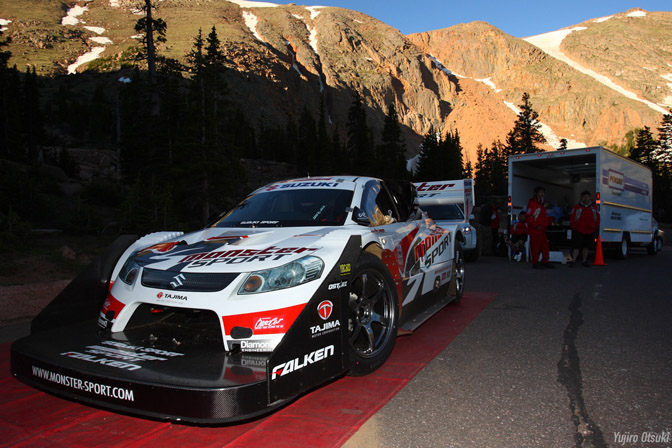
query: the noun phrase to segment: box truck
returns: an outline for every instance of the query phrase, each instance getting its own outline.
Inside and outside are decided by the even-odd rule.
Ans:
[[[513,155],[508,158],[508,177],[509,217],[513,220],[525,208],[537,185],[545,188],[545,199],[548,203],[548,212],[554,221],[547,231],[552,250],[557,252],[551,255],[551,260],[560,261],[557,251],[569,247],[571,236],[569,217],[570,210],[579,200],[581,192],[588,191],[598,207],[601,218],[599,233],[604,248],[614,248],[619,258],[625,258],[632,247],[646,247],[652,255],[660,249],[660,244],[655,244],[652,213],[652,173],[647,167],[604,148],[597,146],[569,150]]]
[[[414,184],[417,190],[420,208],[428,214],[439,225],[456,225],[456,241],[460,242],[466,261],[474,261],[479,257],[479,252],[476,229],[468,222],[473,218],[473,212],[475,197],[472,179],[460,179],[426,182],[418,182]]]

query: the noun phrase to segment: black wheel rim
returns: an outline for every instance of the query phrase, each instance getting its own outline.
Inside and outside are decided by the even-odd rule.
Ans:
[[[462,252],[458,251],[455,257],[455,263],[456,269],[455,273],[456,291],[458,296],[460,295],[464,287],[464,276],[465,272],[464,265],[464,258]]]
[[[356,354],[363,358],[371,358],[383,351],[394,330],[395,305],[392,293],[381,274],[374,270],[365,270],[357,275],[352,282],[349,303],[351,315],[349,322],[349,343]]]

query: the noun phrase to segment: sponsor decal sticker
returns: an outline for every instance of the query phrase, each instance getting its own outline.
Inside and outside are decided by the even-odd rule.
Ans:
[[[246,352],[269,352],[273,350],[279,341],[267,340],[241,340],[240,345],[241,351]]]
[[[88,381],[72,376],[61,374],[32,365],[32,372],[33,376],[41,380],[57,384],[69,388],[101,396],[113,398],[126,401],[134,401],[134,391],[130,389],[121,388],[103,384]]]
[[[203,252],[186,256],[181,259],[178,263],[189,263],[186,268],[196,268],[206,266],[210,266],[217,263],[233,264],[237,264],[249,262],[261,262],[270,260],[274,261],[286,256],[290,255],[316,251],[319,248],[295,247],[279,247],[271,246],[264,249],[237,249],[221,251]]]
[[[340,275],[342,276],[346,276],[351,274],[351,264],[349,263],[345,263],[347,264],[341,264],[339,265]]]
[[[327,320],[331,316],[333,308],[333,304],[332,302],[328,300],[324,300],[318,304],[317,311],[322,320]]]
[[[279,329],[283,330],[285,328],[284,323],[284,318],[280,317],[262,317],[257,319],[254,325],[254,331],[260,330]]]
[[[305,304],[301,304],[290,307],[252,313],[221,316],[224,327],[226,336],[230,336],[231,329],[237,326],[249,328],[253,329],[254,335],[283,333],[289,329],[305,306]]]
[[[325,323],[321,325],[312,326],[310,327],[311,333],[312,338],[322,336],[326,334],[331,333],[340,329],[340,320],[333,320]]]
[[[342,288],[347,287],[348,283],[347,281],[343,281],[341,282],[333,283],[328,285],[328,290],[339,290]]]
[[[188,297],[185,295],[176,294],[159,292],[158,294],[157,292],[157,301],[160,302],[177,302],[178,303],[182,301],[187,301]]]
[[[161,362],[176,357],[184,356],[183,353],[168,351],[151,347],[135,346],[121,342],[113,341],[102,341],[100,345],[92,345],[88,346],[82,351],[69,351],[61,353],[61,355],[91,363],[98,364],[125,370],[137,370],[143,367],[137,363],[148,361],[156,361]]]
[[[423,191],[440,191],[444,190],[448,188],[452,188],[455,184],[456,183],[440,184],[429,184],[425,182],[424,182],[415,188],[420,192]]]
[[[296,358],[284,363],[282,363],[272,368],[271,373],[272,371],[271,379],[274,380],[280,376],[284,376],[292,372],[300,370],[308,365],[313,364],[334,355],[335,351],[334,345],[331,345],[321,348],[303,356],[303,359],[299,358]]]

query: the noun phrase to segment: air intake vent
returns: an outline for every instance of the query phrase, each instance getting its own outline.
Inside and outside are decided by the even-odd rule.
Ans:
[[[151,288],[193,292],[213,292],[220,291],[227,287],[239,274],[235,273],[191,273],[159,270],[147,268],[143,269],[141,282],[143,286]]]

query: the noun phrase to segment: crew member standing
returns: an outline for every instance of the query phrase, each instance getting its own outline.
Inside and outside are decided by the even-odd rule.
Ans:
[[[569,266],[573,268],[577,259],[580,249],[582,253],[582,265],[586,267],[590,266],[587,261],[589,250],[593,248],[593,244],[595,240],[595,235],[599,229],[600,221],[600,215],[595,204],[591,201],[591,197],[588,191],[581,192],[580,202],[573,207],[570,216],[570,223],[572,230],[572,238],[573,256]]]
[[[532,267],[536,269],[543,268],[556,268],[549,261],[549,242],[545,231],[550,223],[544,204],[545,189],[538,185],[534,190],[534,197],[529,200],[526,211],[526,220],[530,242],[530,247]],[[540,252],[542,257],[539,264],[539,258]]]

